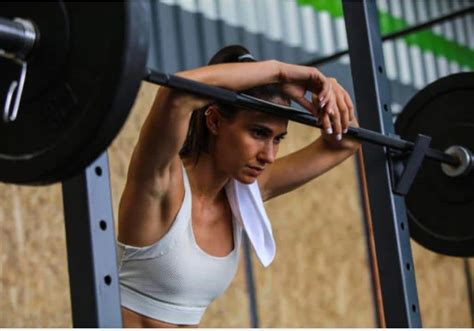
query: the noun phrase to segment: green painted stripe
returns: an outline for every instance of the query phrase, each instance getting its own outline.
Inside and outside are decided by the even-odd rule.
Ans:
[[[307,5],[311,6],[317,11],[325,11],[329,12],[330,15],[334,17],[341,17],[343,16],[343,12],[342,3],[340,0],[297,0],[297,4],[301,6]]]
[[[447,60],[456,62],[462,67],[466,66],[474,71],[474,51],[467,47],[433,33],[428,29],[417,32],[401,37],[408,45],[420,47],[422,51],[431,52],[436,56],[445,57]],[[338,0],[297,0],[297,4],[301,6],[307,5],[312,7],[317,11],[327,11],[332,17],[337,18],[343,17],[342,1]],[[407,21],[395,17],[387,12],[379,11],[379,16],[381,31],[382,35],[388,34],[410,26]]]

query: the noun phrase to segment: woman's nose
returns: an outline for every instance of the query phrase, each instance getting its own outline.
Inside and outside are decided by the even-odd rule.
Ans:
[[[265,163],[270,164],[274,162],[275,158],[275,148],[273,144],[271,143],[266,143],[262,148],[258,156],[259,161]]]

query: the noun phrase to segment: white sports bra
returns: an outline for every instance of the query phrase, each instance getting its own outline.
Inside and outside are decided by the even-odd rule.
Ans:
[[[174,222],[169,231],[157,242],[149,246],[137,247],[118,243],[119,259],[119,270],[122,306],[145,316],[158,320],[175,324],[195,325],[199,323],[208,305],[228,288],[237,271],[242,233],[242,225],[233,217],[234,250],[225,257],[217,257],[209,255],[198,246],[193,233],[191,218],[191,191],[186,171],[183,166],[183,176],[185,192],[183,202]]]

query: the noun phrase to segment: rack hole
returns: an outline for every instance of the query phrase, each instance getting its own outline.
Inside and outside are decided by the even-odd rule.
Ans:
[[[403,221],[400,225],[401,229],[404,230],[405,226],[404,227],[404,223]]]
[[[406,263],[406,268],[409,272],[411,268],[411,267],[410,263]]]
[[[100,228],[104,231],[107,229],[107,224],[105,220],[101,220],[99,223]]]
[[[110,275],[106,275],[104,278],[104,281],[106,285],[110,285],[112,281],[112,279]]]
[[[384,110],[388,112],[389,110],[387,103],[386,105],[385,103],[383,107],[384,109]]]
[[[96,172],[97,176],[101,176],[102,174],[102,170],[100,166],[97,166],[95,169],[95,174]]]
[[[412,310],[415,314],[417,309],[415,304],[413,304],[412,306]]]
[[[382,66],[378,66],[378,69],[379,73],[383,73],[383,69]]]

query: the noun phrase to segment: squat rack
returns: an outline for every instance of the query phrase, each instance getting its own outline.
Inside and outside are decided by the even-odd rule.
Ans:
[[[380,326],[418,328],[422,326],[420,314],[405,203],[403,197],[394,194],[392,189],[389,160],[383,147],[363,143],[362,148],[363,153],[359,153],[359,171],[361,175],[361,188],[365,198],[365,214],[367,225],[373,232],[373,242],[369,241],[369,248],[372,259],[372,272],[376,287],[378,322]],[[388,135],[395,134],[391,112],[385,111],[391,103],[389,84],[386,76],[377,10],[375,1],[357,1],[343,0],[343,7],[348,41],[355,100],[358,109],[364,109],[358,115],[360,125],[365,128]]]
[[[120,297],[117,267],[114,226],[107,155],[105,151],[101,156],[76,177],[62,183],[68,257],[68,263],[73,323],[74,327],[121,327]],[[388,158],[383,147],[365,144],[359,158],[362,190],[366,199],[365,215],[373,232],[373,244],[370,249],[374,279],[379,286],[377,291],[377,305],[378,326],[397,327],[421,327],[421,322],[405,204],[403,198],[394,194],[392,190]],[[377,11],[375,1],[367,0],[358,1],[342,0],[351,60],[351,67],[356,105],[364,111],[357,115],[362,127],[386,134],[394,134],[391,113],[383,110],[390,103],[389,87],[385,73]]]

